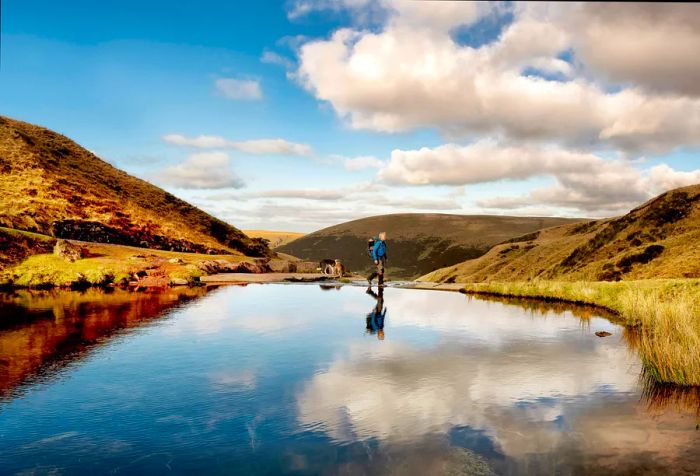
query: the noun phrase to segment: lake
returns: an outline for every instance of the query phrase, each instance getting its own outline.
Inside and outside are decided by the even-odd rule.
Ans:
[[[700,474],[699,391],[653,385],[643,379],[634,333],[587,309],[519,302],[471,299],[458,293],[389,288],[381,295],[366,293],[363,287],[265,284],[214,288],[174,288],[161,293],[121,291],[20,291],[0,295],[0,474],[375,474],[379,475],[476,474]],[[607,338],[596,337],[597,330],[611,333]]]

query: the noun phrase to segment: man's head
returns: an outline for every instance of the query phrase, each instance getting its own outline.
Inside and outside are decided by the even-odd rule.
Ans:
[[[383,329],[379,329],[381,330],[378,330],[377,335],[378,340],[384,340],[384,333]]]
[[[386,239],[386,232],[380,232],[378,236],[381,241],[385,241]]]

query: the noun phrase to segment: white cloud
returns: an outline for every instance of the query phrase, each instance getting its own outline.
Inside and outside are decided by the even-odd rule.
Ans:
[[[378,177],[388,183],[416,185],[462,185],[496,181],[506,179],[524,179],[532,176],[570,172],[585,172],[595,163],[599,163],[602,159],[592,154],[572,152],[557,147],[517,146],[500,146],[494,140],[485,139],[466,146],[447,144],[434,148],[425,147],[417,150],[394,150],[387,165],[379,171]]]
[[[259,81],[248,79],[220,78],[215,81],[216,89],[227,98],[237,100],[257,100],[262,98],[262,92]]]
[[[292,69],[295,65],[294,61],[275,52],[269,50],[265,50],[261,56],[260,61],[264,63],[277,65],[285,68],[286,69]]]
[[[675,188],[700,183],[700,169],[690,172],[677,171],[664,164],[642,171],[635,169],[623,161],[607,162],[603,161],[593,166],[588,172],[582,173],[563,174],[557,177],[557,183],[553,186],[535,189],[523,196],[509,197],[497,197],[479,201],[478,205],[482,207],[511,210],[536,205],[568,208],[581,211],[591,216],[606,216],[625,213],[645,201],[665,191]]]
[[[674,170],[666,164],[661,164],[650,169],[649,174],[649,180],[654,192],[659,192],[694,184],[700,184],[700,169],[687,172]]]
[[[671,94],[689,89],[672,87],[660,94],[649,90],[645,82],[622,84],[620,92],[609,92],[560,55],[585,43],[585,38],[575,37],[578,31],[564,13],[571,7],[553,5],[516,8],[516,19],[497,40],[477,48],[457,44],[449,33],[455,25],[472,23],[483,15],[498,14],[496,6],[446,3],[389,2],[392,13],[380,31],[340,28],[328,39],[309,41],[299,48],[299,67],[295,74],[298,81],[319,99],[328,102],[352,127],[392,132],[433,126],[450,135],[490,134],[525,140],[557,141],[575,145],[613,147],[632,152],[665,152],[681,145],[700,145],[700,98]],[[529,67],[564,75],[566,82],[521,74]],[[668,27],[695,31],[670,14]],[[654,28],[637,28],[634,38],[655,36]],[[686,81],[694,85],[700,83],[692,65],[684,69],[692,78]],[[664,57],[650,56],[645,64],[649,71]],[[633,11],[637,6],[617,7],[617,11]],[[690,39],[681,48],[683,52],[689,51]],[[592,51],[606,50],[607,46],[597,45]],[[681,55],[696,65],[695,58]],[[455,15],[453,9],[465,10]]]
[[[239,188],[244,186],[243,181],[230,170],[230,157],[224,152],[210,152],[190,155],[184,162],[164,169],[153,177],[154,180],[180,188],[191,189],[206,189]]]
[[[391,160],[378,173],[379,179],[391,184],[425,185],[461,185],[493,182],[505,180],[519,180],[542,176],[552,177],[556,183],[552,186],[536,189],[523,196],[499,196],[478,201],[477,205],[484,208],[510,210],[538,205],[571,209],[590,215],[600,215],[622,213],[657,194],[669,189],[700,182],[700,169],[688,172],[677,171],[664,164],[645,170],[637,169],[632,162],[622,159],[606,159],[591,153],[572,151],[554,146],[538,146],[530,144],[515,145],[500,145],[492,140],[485,139],[466,146],[448,144],[433,148],[424,148],[416,150],[393,150]]]
[[[598,5],[582,4],[565,7],[568,13],[564,22],[573,34],[572,42],[583,62],[610,81],[620,83],[633,83],[652,91],[685,95],[700,96],[700,62],[697,58],[700,50],[700,5],[689,3],[637,3],[633,4],[611,3],[602,8]]]
[[[255,194],[259,197],[272,198],[305,199],[310,200],[320,200],[324,201],[329,200],[339,200],[345,198],[348,192],[338,189],[280,189],[278,190],[273,190],[265,191]]]
[[[330,157],[330,162],[339,162],[343,164],[344,168],[348,171],[357,171],[372,168],[379,168],[383,166],[384,162],[373,156],[367,156],[347,157],[340,155],[334,155]]]
[[[169,134],[162,137],[165,142],[176,145],[193,147],[198,148],[229,148],[252,154],[310,155],[312,151],[311,147],[306,144],[291,142],[280,138],[272,139],[263,139],[240,141],[231,141],[220,136],[202,135],[190,138],[184,136],[179,134]]]

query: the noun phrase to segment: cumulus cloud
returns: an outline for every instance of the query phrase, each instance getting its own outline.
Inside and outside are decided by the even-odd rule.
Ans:
[[[655,191],[663,191],[694,184],[700,183],[700,169],[688,172],[682,171],[677,171],[665,164],[661,164],[650,169],[649,174],[649,180]]]
[[[609,162],[601,161],[585,173],[567,173],[556,176],[556,185],[535,189],[522,196],[510,197],[496,197],[477,202],[480,207],[511,210],[536,205],[543,205],[567,208],[582,211],[590,215],[601,216],[624,213],[656,195],[670,189],[700,183],[700,170],[689,172],[677,171],[665,164],[641,171],[622,161]]]
[[[610,77],[628,81],[614,92],[602,87],[595,79],[563,56],[568,51],[583,61],[595,51],[609,51],[607,36],[590,33],[597,43],[586,36],[566,14],[572,7],[552,5],[517,8],[514,20],[496,41],[475,47],[458,43],[450,34],[455,26],[472,24],[485,15],[499,13],[493,4],[396,2],[384,2],[390,13],[380,30],[340,28],[328,39],[308,41],[300,47],[296,79],[319,99],[328,102],[352,127],[392,132],[424,127],[435,127],[449,135],[489,134],[523,140],[555,141],[580,146],[605,146],[632,152],[665,152],[678,146],[700,144],[700,99],[686,95],[700,82],[695,70],[698,62],[686,53],[694,50],[694,20],[676,21],[678,14],[666,15],[664,28],[680,30],[672,38],[687,35],[690,39],[677,46],[678,56],[694,64],[680,69],[691,77],[667,88],[649,87],[657,79],[635,81],[637,76],[624,72],[644,69],[634,64],[619,72],[609,65],[619,64],[616,56],[609,60],[591,61],[591,68],[608,69]],[[653,43],[655,54],[663,46],[662,37],[640,20],[634,35],[627,38]],[[644,49],[640,47],[634,57],[650,72],[664,56],[651,55],[643,59]],[[637,6],[618,6],[606,25],[616,25]],[[522,73],[533,68],[544,73],[558,73],[564,81]],[[681,60],[670,60],[662,75],[669,76]],[[587,9],[574,11],[578,16],[591,15]],[[618,56],[625,56],[625,46],[620,46]]]
[[[165,168],[158,174],[154,176],[154,180],[180,188],[191,189],[206,189],[239,188],[243,187],[244,183],[230,168],[230,157],[224,152],[210,152],[190,155],[185,161],[177,165]]]
[[[390,183],[416,185],[460,185],[490,182],[505,179],[523,179],[538,175],[588,171],[593,163],[598,163],[603,160],[592,154],[572,152],[557,147],[515,146],[501,146],[492,140],[485,139],[466,146],[447,144],[434,148],[425,147],[417,150],[394,150],[388,163],[378,174],[380,179]]]
[[[424,148],[416,150],[394,150],[388,163],[378,172],[379,179],[392,184],[423,185],[462,185],[510,180],[519,180],[542,176],[552,177],[556,183],[552,186],[536,189],[523,196],[511,197],[500,196],[478,201],[479,207],[509,210],[538,205],[567,208],[594,215],[624,212],[653,196],[666,190],[700,182],[700,169],[688,172],[677,171],[664,164],[645,170],[638,169],[632,162],[622,159],[607,159],[588,152],[573,151],[554,146],[539,146],[530,144],[512,145],[502,145],[493,140],[485,139],[465,146],[447,144],[434,148]]]
[[[193,147],[198,148],[229,148],[252,154],[310,155],[312,151],[311,147],[306,144],[291,142],[280,138],[272,139],[263,139],[240,141],[231,141],[220,136],[204,135],[189,138],[179,134],[169,134],[162,137],[165,142],[176,145]]]
[[[220,78],[215,81],[216,89],[226,98],[237,100],[260,100],[263,96],[260,84],[257,80],[247,79]]]
[[[598,5],[586,4],[570,5],[563,8],[571,10],[565,22],[573,33],[572,42],[583,62],[612,82],[637,84],[651,91],[696,96],[700,96],[700,63],[697,58],[700,47],[700,4],[638,3],[632,5],[620,3],[611,3],[602,8]]]

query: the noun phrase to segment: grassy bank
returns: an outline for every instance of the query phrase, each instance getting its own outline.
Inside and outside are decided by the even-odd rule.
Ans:
[[[658,381],[686,385],[700,385],[700,280],[695,279],[607,282],[567,282],[545,281],[467,284],[464,289],[470,294],[488,294],[511,297],[559,300],[603,307],[615,313],[628,325],[639,327],[639,350],[646,372]]]
[[[51,253],[43,253],[30,256],[19,263],[0,271],[0,285],[31,288],[54,287],[99,286],[112,282],[117,283],[124,279],[128,280],[136,273],[148,274],[166,281],[178,279],[190,282],[205,274],[196,265],[203,261],[222,259],[231,262],[246,261],[250,259],[242,255],[210,255],[154,250],[127,246],[92,243],[81,243],[88,257],[71,262]]]

